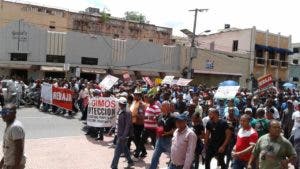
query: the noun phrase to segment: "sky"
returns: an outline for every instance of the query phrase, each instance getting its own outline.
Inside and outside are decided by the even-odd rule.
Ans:
[[[281,33],[281,35],[287,36],[292,35],[292,43],[300,42],[300,21],[297,25],[299,15],[298,11],[299,9],[300,1],[296,0],[183,0],[101,0],[19,0],[12,0],[19,2],[29,2],[40,5],[60,8],[72,11],[82,11],[89,7],[95,7],[103,11],[104,9],[109,12],[112,16],[123,17],[126,11],[136,11],[141,13],[146,16],[150,23],[155,25],[173,28],[173,35],[180,36],[184,36],[184,34],[179,31],[182,29],[187,29],[192,30],[194,19],[194,13],[188,11],[197,8],[210,9],[206,12],[198,13],[196,35],[206,30],[210,30],[215,33],[218,29],[223,29],[225,24],[229,24],[233,27],[240,28],[250,28],[254,26],[258,29],[263,31],[268,30],[273,33]]]

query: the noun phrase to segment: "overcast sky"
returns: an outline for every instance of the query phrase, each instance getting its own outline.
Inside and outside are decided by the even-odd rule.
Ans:
[[[183,0],[185,1],[179,0],[29,0],[25,1],[21,0],[16,0],[20,2],[31,2],[36,4],[43,5],[76,11],[83,10],[88,7],[96,7],[102,10],[106,7],[113,16],[120,17],[124,17],[124,13],[127,11],[136,11],[144,14],[151,24],[173,28],[173,35],[184,36],[179,30],[186,28],[192,30],[193,22],[193,13],[188,11],[189,9],[198,8],[208,8],[210,11],[203,13],[199,13],[197,25],[197,35],[205,30],[209,30],[216,31],[223,28],[225,24],[229,24],[233,27],[242,28],[249,28],[255,26],[260,30],[265,30],[269,29],[270,32],[275,33],[281,32],[282,35],[292,35],[292,42],[300,42],[300,35],[299,10],[300,1],[296,0]]]

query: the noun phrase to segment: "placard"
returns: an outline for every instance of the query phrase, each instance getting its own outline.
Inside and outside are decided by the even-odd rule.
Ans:
[[[174,77],[175,76],[164,76],[166,77],[162,80],[162,84],[168,84],[172,85]]]
[[[69,89],[56,87],[52,87],[52,104],[56,106],[67,110],[71,110],[72,111],[73,104],[72,100],[72,96],[74,93],[73,91]]]
[[[107,75],[102,81],[100,84],[100,87],[102,87],[106,90],[110,90],[113,86],[118,80],[120,78],[115,77],[111,75]]]
[[[154,85],[150,78],[148,77],[143,77],[143,79],[147,84],[148,85],[151,87]]]
[[[52,104],[52,85],[48,83],[43,83],[42,85],[41,94],[41,98],[43,103]]]
[[[235,97],[240,87],[241,86],[221,86],[219,87],[218,88],[218,89],[215,95],[214,94],[214,98],[219,99],[231,99]]]
[[[263,90],[271,86],[273,86],[273,82],[272,75],[270,74],[263,76],[259,78],[258,79],[258,85],[260,90]]]
[[[176,84],[180,86],[187,86],[192,80],[193,79],[189,79],[179,78]]]

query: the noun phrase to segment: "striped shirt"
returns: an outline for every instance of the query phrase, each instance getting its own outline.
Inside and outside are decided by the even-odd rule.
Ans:
[[[156,129],[157,127],[157,122],[156,117],[160,115],[161,113],[161,109],[156,105],[151,105],[147,107],[145,112],[144,127],[147,129]]]

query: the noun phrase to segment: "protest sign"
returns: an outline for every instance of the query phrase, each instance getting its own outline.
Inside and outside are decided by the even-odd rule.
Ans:
[[[52,104],[58,107],[68,110],[72,110],[73,103],[72,100],[73,91],[68,89],[56,87],[52,87]]]
[[[214,94],[214,98],[219,99],[231,99],[235,97],[240,87],[241,86],[220,86],[217,91],[215,95]]]
[[[52,104],[52,85],[48,83],[43,83],[42,86],[41,92],[41,96],[42,102],[49,104]]]
[[[271,86],[273,86],[273,82],[272,75],[270,74],[263,76],[259,78],[258,79],[258,85],[260,90],[262,90],[266,89]]]
[[[162,83],[162,79],[158,78],[155,78],[155,86],[157,86],[161,84]]]
[[[150,78],[148,77],[143,77],[143,79],[147,84],[148,85],[152,87],[154,85]]]
[[[87,113],[87,124],[88,126],[97,127],[110,127],[115,123],[115,119],[118,111],[118,105],[117,100],[116,98],[106,97],[93,97],[95,98],[90,98],[89,101]]]
[[[180,86],[187,86],[192,80],[193,79],[189,79],[179,78],[176,84]]]
[[[100,84],[100,87],[102,87],[106,90],[110,90],[113,86],[118,80],[120,78],[115,77],[111,75],[107,75],[102,81]]]
[[[164,76],[166,77],[162,80],[162,84],[170,84],[170,86],[173,82],[174,76]]]

